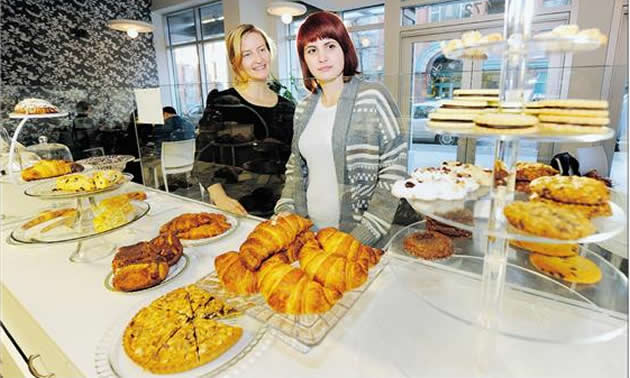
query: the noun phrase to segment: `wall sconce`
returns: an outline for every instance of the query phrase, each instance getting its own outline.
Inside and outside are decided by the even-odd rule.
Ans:
[[[108,27],[115,30],[126,32],[129,37],[133,39],[137,37],[140,33],[149,32],[153,32],[153,25],[149,23],[141,21],[130,20],[126,19],[118,19],[116,20],[112,20],[108,22]]]
[[[301,4],[292,2],[284,1],[273,1],[267,9],[267,13],[271,15],[279,16],[284,24],[290,24],[294,16],[299,16],[304,14],[307,10],[305,6]]]

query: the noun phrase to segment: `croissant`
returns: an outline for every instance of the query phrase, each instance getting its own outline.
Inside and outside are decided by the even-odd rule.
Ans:
[[[257,293],[258,289],[256,273],[249,270],[245,267],[241,260],[239,253],[234,251],[230,251],[217,256],[214,261],[215,269],[219,279],[224,287],[230,292],[241,295],[249,295]]]
[[[369,268],[377,264],[384,252],[380,249],[373,248],[362,244],[349,234],[340,231],[332,227],[328,227],[320,230],[317,235],[317,239],[327,254],[336,254],[344,257],[350,261],[355,261],[363,265],[364,267]]]
[[[253,231],[249,234],[245,242],[241,245],[240,250],[241,257],[247,268],[255,272],[264,260],[283,249],[286,249],[295,239],[297,235],[308,229],[312,226],[312,221],[294,214],[291,214],[280,218],[263,222],[256,226]]]
[[[206,224],[191,229],[187,231],[180,232],[176,235],[181,239],[190,240],[195,240],[213,237],[222,234],[226,231],[231,228],[230,224],[226,222],[219,223],[219,222]]]
[[[289,244],[289,246],[282,252],[285,252],[290,263],[299,260],[299,255],[301,250],[303,246],[308,240],[315,239],[315,234],[310,231],[305,231],[298,235],[294,241]]]
[[[367,267],[355,261],[351,261],[336,254],[326,254],[322,249],[318,241],[314,238],[307,240],[301,249],[299,257],[300,266],[306,273],[311,278],[328,288],[334,289],[342,293],[360,286],[367,280],[368,276]]]
[[[174,218],[170,221],[160,227],[160,233],[171,232],[177,233],[189,230],[204,224],[210,223],[212,219],[211,214],[207,213],[186,213],[178,216]]]
[[[270,307],[276,312],[299,315],[321,313],[328,311],[342,296],[339,291],[325,287],[313,280],[301,269],[293,267],[287,264],[288,260],[285,254],[276,254],[270,258],[262,265],[258,274],[258,285],[261,293]]]
[[[82,171],[83,167],[80,165],[75,163],[62,160],[40,160],[32,166],[22,170],[21,174],[22,180],[29,181],[52,177],[61,176],[69,173]]]

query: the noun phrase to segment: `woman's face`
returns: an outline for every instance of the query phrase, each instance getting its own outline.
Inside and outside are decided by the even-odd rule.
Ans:
[[[310,71],[316,80],[325,82],[333,80],[339,77],[343,74],[344,66],[344,54],[342,49],[338,42],[333,39],[325,38],[308,43],[304,49],[304,59]]]
[[[246,72],[250,79],[265,81],[268,77],[270,69],[270,52],[263,37],[258,32],[251,32],[244,35],[241,44],[241,52],[242,58],[241,65],[242,69]]]

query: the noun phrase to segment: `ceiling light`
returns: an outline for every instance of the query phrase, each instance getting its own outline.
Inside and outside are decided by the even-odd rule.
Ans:
[[[267,9],[267,13],[271,15],[280,16],[283,23],[287,24],[291,23],[293,17],[303,15],[307,10],[305,6],[301,4],[292,2],[284,1],[273,1]]]
[[[136,38],[139,33],[153,32],[153,25],[149,23],[141,21],[130,20],[126,19],[118,19],[116,20],[112,20],[108,22],[108,27],[115,30],[126,32],[130,38]]]

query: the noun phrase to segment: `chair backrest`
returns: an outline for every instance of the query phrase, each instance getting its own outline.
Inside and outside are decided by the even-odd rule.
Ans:
[[[192,168],[194,161],[196,145],[196,139],[190,139],[186,140],[167,142],[162,142],[161,149],[161,157],[162,167],[166,170],[188,167]]]

